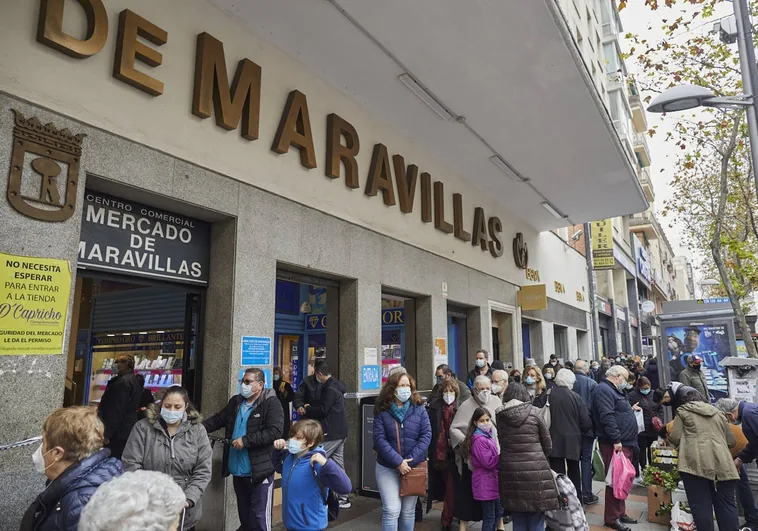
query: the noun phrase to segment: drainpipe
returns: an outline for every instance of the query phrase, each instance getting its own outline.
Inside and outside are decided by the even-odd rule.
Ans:
[[[596,295],[596,279],[592,264],[591,231],[591,223],[584,223],[583,227],[585,244],[585,255],[587,267],[589,299],[590,301],[591,323],[592,329],[591,333],[592,343],[592,360],[599,360],[598,343],[600,339],[599,328],[599,322]]]

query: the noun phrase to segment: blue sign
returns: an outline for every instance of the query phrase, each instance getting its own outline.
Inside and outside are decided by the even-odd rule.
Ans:
[[[380,388],[381,382],[381,374],[379,366],[362,366],[362,380],[361,387],[365,390],[375,390]]]
[[[246,366],[250,366],[271,365],[272,361],[272,342],[270,337],[242,336],[241,341],[241,365]]]
[[[306,317],[307,326],[307,330],[326,330],[326,314],[311,314]]]
[[[727,297],[720,297],[718,298],[713,298],[703,299],[703,303],[708,304],[726,304],[730,303],[730,299]]]
[[[270,369],[261,367],[261,369],[264,374],[265,381],[264,386],[267,388],[272,388],[273,378],[272,370]],[[238,394],[242,393],[241,392],[241,382],[244,376],[245,372],[247,368],[243,367],[239,372],[239,379],[240,383],[238,383]]]

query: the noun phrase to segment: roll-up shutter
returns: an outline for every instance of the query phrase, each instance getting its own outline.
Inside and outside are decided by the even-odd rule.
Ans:
[[[174,289],[158,288],[135,289],[101,294],[95,297],[92,326],[92,333],[111,333],[183,329],[185,325],[186,292]]]

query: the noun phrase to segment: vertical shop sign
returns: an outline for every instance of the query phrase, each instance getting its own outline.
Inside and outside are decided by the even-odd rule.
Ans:
[[[613,233],[612,224],[610,219],[591,222],[592,259],[593,269],[598,270],[613,269],[614,265],[613,244]]]
[[[0,355],[63,354],[63,340],[70,292],[71,278],[69,263],[65,260],[18,256],[0,253]]]

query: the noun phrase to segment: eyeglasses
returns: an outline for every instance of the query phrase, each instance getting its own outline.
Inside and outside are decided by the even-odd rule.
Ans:
[[[243,379],[238,381],[240,384],[251,385],[254,383],[259,382],[261,381],[259,380],[247,380]]]

